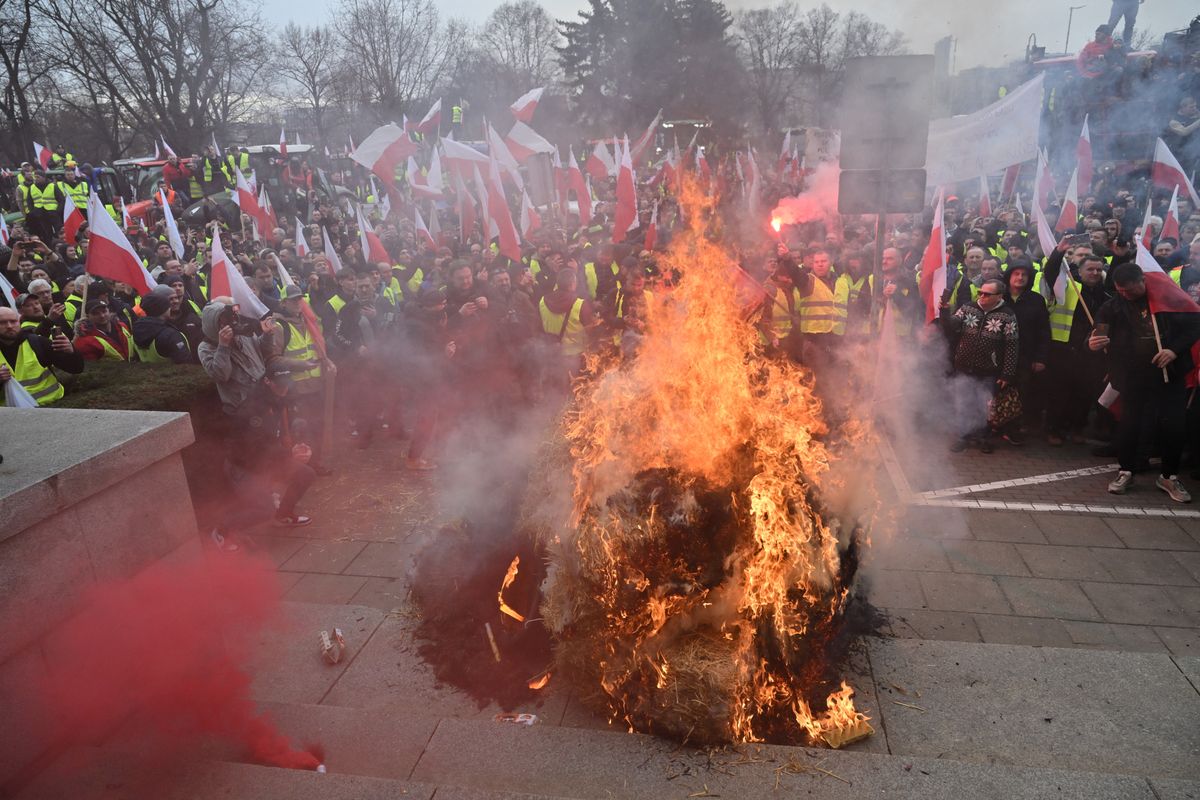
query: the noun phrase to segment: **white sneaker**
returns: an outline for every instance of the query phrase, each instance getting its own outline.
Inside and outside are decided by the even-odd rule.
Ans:
[[[1191,502],[1191,496],[1184,487],[1176,475],[1166,476],[1160,475],[1156,480],[1156,486],[1166,492],[1172,500],[1181,503],[1187,503]]]
[[[210,537],[217,549],[222,552],[236,552],[240,549],[238,545],[222,534],[217,528],[213,528],[210,533]]]
[[[1124,494],[1133,481],[1133,475],[1131,471],[1120,470],[1113,480],[1108,484],[1108,492],[1114,494]]]

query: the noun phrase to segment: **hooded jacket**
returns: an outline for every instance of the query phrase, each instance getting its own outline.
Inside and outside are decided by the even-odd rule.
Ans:
[[[199,360],[208,375],[215,381],[225,414],[237,415],[258,392],[266,373],[263,349],[266,337],[235,335],[230,345],[219,344],[219,320],[227,305],[219,301],[213,301],[202,310],[201,322],[204,339],[198,347]]]
[[[161,317],[148,317],[135,318],[132,330],[134,342],[139,348],[148,349],[153,346],[162,357],[170,359],[173,363],[184,364],[192,362],[192,353],[184,336]]]

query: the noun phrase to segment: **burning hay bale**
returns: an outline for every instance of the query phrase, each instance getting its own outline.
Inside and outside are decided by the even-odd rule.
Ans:
[[[555,640],[555,673],[567,677],[585,705],[635,729],[701,743],[803,739],[841,742],[870,728],[852,703],[852,689],[831,674],[865,527],[850,511],[844,524],[822,505],[821,497],[835,488],[833,441],[865,436],[860,429],[828,431],[808,374],[789,362],[764,360],[756,353],[756,334],[734,294],[729,257],[697,230],[678,238],[667,257],[684,277],[670,297],[657,297],[648,310],[650,332],[633,363],[611,367],[581,386],[564,423],[567,454],[550,446],[541,459],[548,478],[570,468],[570,513],[538,518],[531,503],[524,515],[545,546],[549,562],[540,614]],[[542,497],[547,482],[532,478]]]

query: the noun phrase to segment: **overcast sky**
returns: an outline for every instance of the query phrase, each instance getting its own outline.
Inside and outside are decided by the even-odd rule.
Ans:
[[[1063,51],[1070,6],[1085,6],[1075,12],[1071,33],[1071,51],[1077,51],[1098,25],[1106,22],[1111,0],[930,0],[888,0],[872,3],[832,0],[828,3],[837,11],[860,9],[884,24],[901,29],[908,40],[911,53],[932,52],[934,41],[951,34],[958,42],[956,64],[958,70],[981,65],[1000,65],[1024,56],[1026,43],[1031,33],[1036,33],[1038,42],[1050,52]],[[1154,32],[1159,40],[1164,32],[1185,27],[1200,8],[1193,0],[1144,0],[1137,24]],[[269,20],[293,20],[303,25],[328,19],[337,0],[262,0],[264,17]],[[445,14],[481,23],[502,0],[435,0]],[[587,5],[576,0],[542,0],[546,8],[559,18],[574,18],[576,12]],[[762,7],[767,3],[726,0],[731,9]],[[808,9],[818,3],[800,0],[801,8]]]

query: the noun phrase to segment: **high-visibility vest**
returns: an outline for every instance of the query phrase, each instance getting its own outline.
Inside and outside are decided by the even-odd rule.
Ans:
[[[246,175],[250,170],[250,162],[248,153],[238,153],[237,155],[231,154],[226,155],[225,162],[228,168],[228,174],[232,180],[236,168]]]
[[[1049,319],[1052,341],[1065,342],[1069,341],[1075,313],[1080,295],[1080,284],[1068,276],[1064,302],[1051,305],[1049,311]]]
[[[560,340],[563,354],[570,356],[577,356],[583,353],[585,346],[585,337],[581,314],[583,302],[581,298],[575,299],[568,314],[554,313],[549,309],[544,298],[539,303],[539,309],[543,330],[547,334]]]
[[[193,172],[188,181],[189,193],[192,199],[200,199],[203,195],[203,190],[198,179]]]
[[[64,317],[69,323],[73,324],[78,317],[82,308],[83,300],[81,296],[75,295],[70,295],[64,302]]]
[[[114,326],[126,342],[126,351],[128,355],[122,355],[104,336],[96,336],[104,351],[103,360],[129,361],[135,350],[133,342],[132,335],[127,327],[123,327],[114,323]]]
[[[594,262],[588,262],[584,265],[587,290],[589,299],[595,300],[597,291],[598,283],[596,268]],[[614,262],[609,266],[614,277],[619,274],[619,266]]]
[[[1183,266],[1172,268],[1169,274],[1171,278],[1177,285],[1181,285],[1181,281]]]
[[[794,321],[801,298],[798,290],[793,287],[786,293],[777,288],[773,297],[771,307],[771,327],[774,334],[780,340],[784,339],[792,332]]]
[[[328,300],[328,304],[335,314],[340,312],[341,309],[346,305],[346,301],[339,295],[336,294]]]
[[[848,311],[850,304],[857,302],[863,290],[872,291],[874,286],[873,275],[867,274],[856,280],[852,279],[849,274],[843,274],[837,278],[834,289],[834,321],[833,334],[840,335],[862,336],[871,334],[871,322],[869,314],[850,322]]]
[[[4,363],[12,373],[13,379],[17,380],[40,406],[45,406],[53,403],[64,396],[65,392],[52,369],[44,366],[40,363],[28,339],[23,342],[18,350],[16,364],[10,364],[1,352],[0,363]]]
[[[812,283],[812,289],[809,295],[801,298],[797,308],[799,317],[800,332],[806,334],[820,334],[833,333],[835,324],[834,296],[827,285],[821,280],[813,276]]]
[[[462,107],[458,105],[454,105],[451,109],[452,124],[461,124],[462,120],[463,111]]]
[[[620,319],[625,319],[625,305],[626,295],[623,290],[619,290],[617,296],[615,312],[616,317]],[[642,293],[645,305],[649,305],[653,297],[652,291],[643,288]],[[614,343],[619,345],[622,333],[619,331],[614,334]]]
[[[68,182],[64,181],[58,184],[64,195],[69,195],[74,205],[86,218],[87,212],[87,206],[90,189],[88,184],[84,181],[80,181],[73,185]]]
[[[33,207],[39,209],[52,212],[58,211],[60,207],[57,198],[57,193],[58,189],[55,183],[48,183],[43,187],[39,187],[35,184],[29,186],[28,191]]]
[[[284,354],[285,358],[305,361],[316,360],[318,356],[313,339],[306,326],[300,328],[289,321],[282,321],[288,336]],[[291,378],[295,383],[320,378],[322,373],[320,365],[300,372],[291,372]]]
[[[169,358],[160,354],[156,348],[156,339],[151,341],[148,347],[143,347],[133,342],[134,349],[143,363],[161,363],[170,362]]]

